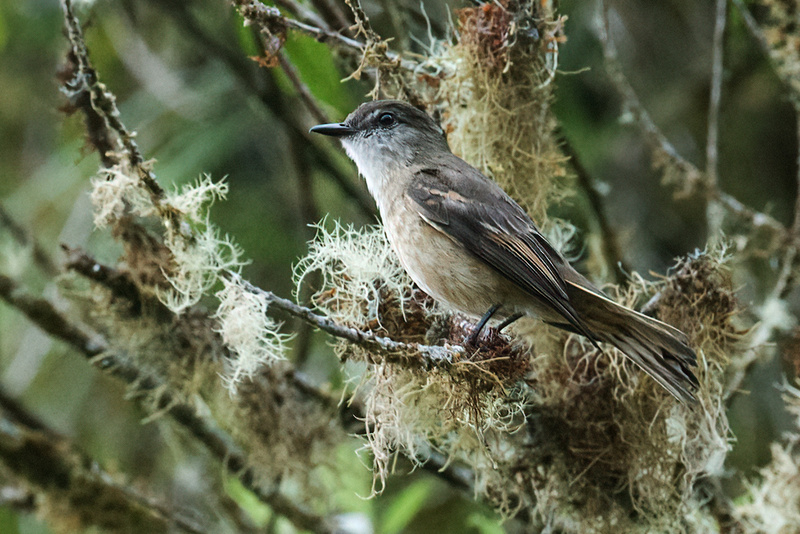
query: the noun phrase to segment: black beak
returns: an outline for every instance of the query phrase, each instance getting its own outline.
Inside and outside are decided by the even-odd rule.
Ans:
[[[338,138],[345,137],[356,132],[356,130],[343,123],[331,123],[329,124],[323,124],[312,127],[309,131],[313,133],[317,133]]]

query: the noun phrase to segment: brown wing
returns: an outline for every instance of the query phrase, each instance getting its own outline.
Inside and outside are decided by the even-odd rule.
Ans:
[[[461,160],[456,160],[449,165],[420,169],[405,194],[416,204],[419,214],[432,226],[463,246],[471,253],[531,295],[539,299],[563,317],[573,329],[594,342],[597,338],[578,315],[568,297],[566,283],[556,264],[562,265],[566,262],[545,239],[525,212],[495,184]],[[464,174],[469,174],[469,180],[464,179]]]

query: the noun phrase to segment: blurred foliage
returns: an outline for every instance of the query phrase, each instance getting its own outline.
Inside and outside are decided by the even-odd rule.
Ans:
[[[252,85],[240,71],[256,64],[232,65],[226,53],[243,59],[256,54],[253,35],[227,3],[214,0],[87,2],[80,3],[91,58],[103,82],[117,95],[124,122],[135,131],[143,154],[156,160],[157,176],[164,187],[190,182],[205,173],[230,183],[229,198],[212,209],[214,224],[235,237],[251,261],[244,274],[253,283],[288,297],[292,291],[291,270],[313,234],[305,205],[311,199],[314,214],[362,224],[373,221],[348,198],[287,127],[287,119],[310,127],[314,122],[281,69],[259,69]],[[0,2],[0,204],[59,262],[59,243],[90,248],[102,260],[114,261],[121,251],[108,235],[92,231],[87,179],[97,170],[97,156],[86,148],[82,118],[57,112],[63,104],[56,78],[66,48],[59,5],[50,1]],[[141,425],[142,412],[125,400],[123,386],[87,368],[85,361],[38,331],[11,308],[0,304],[0,374],[3,387],[115,474],[185,507],[203,509],[203,489],[217,474],[202,452],[159,420]],[[555,108],[563,132],[601,188],[611,224],[621,234],[625,260],[638,272],[664,271],[674,258],[706,243],[704,203],[674,199],[660,183],[639,133],[622,122],[619,98],[603,72],[602,55],[593,26],[596,7],[592,3],[564,0],[559,8],[570,17],[561,51]],[[622,0],[614,3],[613,29],[626,73],[655,121],[684,156],[703,168],[714,2]],[[790,225],[796,189],[797,138],[794,111],[771,67],[732,8],[726,41],[719,172],[724,191]],[[352,470],[334,499],[343,510],[365,513],[381,532],[503,532],[495,514],[426,473],[396,476],[380,498],[365,502],[372,474],[358,462],[355,440],[336,456]],[[744,386],[755,394],[736,400],[731,413],[736,442],[728,462],[736,472],[749,474],[769,460],[769,445],[789,426],[774,385],[782,379],[778,361],[760,365]],[[290,34],[284,49],[300,76],[333,120],[341,119],[362,100],[371,87],[364,82],[339,83],[352,69],[350,62],[309,37]],[[379,34],[394,38],[393,47],[421,52],[429,30],[417,0],[364,0],[364,6]],[[29,265],[28,250],[3,245],[2,271],[19,277],[35,290],[57,299],[52,283]],[[315,335],[303,368],[314,380],[339,384],[344,379],[323,335]],[[0,533],[49,532],[39,521],[0,505]],[[577,223],[584,237],[597,230],[580,193],[552,211]],[[231,481],[227,492],[261,525],[272,525],[269,511]],[[436,38],[445,38],[450,4],[424,5]],[[362,187],[345,155],[324,140],[315,140],[356,187]],[[738,280],[745,302],[759,292],[757,278]],[[310,189],[304,191],[300,174],[309,177]],[[795,294],[790,301],[795,313],[800,305]]]

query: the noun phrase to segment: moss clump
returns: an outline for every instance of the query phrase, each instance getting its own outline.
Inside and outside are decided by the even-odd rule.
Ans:
[[[454,45],[444,48],[438,60],[451,67],[439,87],[439,99],[443,112],[443,124],[453,151],[499,183],[539,223],[545,223],[547,204],[566,192],[567,181],[564,166],[566,159],[558,148],[554,133],[556,122],[550,108],[552,97],[552,78],[557,57],[557,44],[561,39],[561,21],[549,10],[537,2],[518,6],[513,1],[459,10],[458,40]]]

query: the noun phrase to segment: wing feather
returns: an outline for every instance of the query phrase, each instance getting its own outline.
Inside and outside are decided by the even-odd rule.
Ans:
[[[510,280],[526,292],[546,304],[563,317],[574,329],[594,342],[597,338],[578,315],[567,294],[567,283],[559,271],[559,265],[566,264],[565,260],[549,245],[526,213],[497,186],[473,168],[465,164],[461,168],[441,167],[421,169],[405,193],[414,203],[420,216],[434,228],[465,247],[467,251]],[[469,181],[470,189],[459,187],[458,173],[472,172],[480,178]]]

